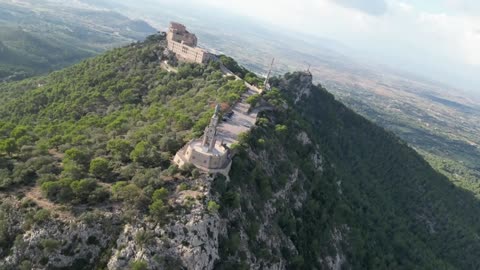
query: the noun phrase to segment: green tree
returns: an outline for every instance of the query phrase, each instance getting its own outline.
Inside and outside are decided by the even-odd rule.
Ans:
[[[164,201],[168,196],[168,190],[166,188],[162,187],[162,188],[155,190],[152,196],[152,200],[154,201],[158,201],[159,200]]]
[[[49,210],[45,209],[39,209],[35,214],[33,218],[35,222],[40,223],[47,221],[50,217],[51,215]]]
[[[59,240],[51,239],[52,238],[48,238],[46,239],[42,239],[40,242],[41,246],[48,252],[52,252],[61,246],[61,242]]]
[[[65,151],[64,161],[68,162],[72,161],[78,164],[86,167],[88,165],[89,159],[89,155],[84,151],[77,148],[72,148]]]
[[[149,206],[149,210],[152,217],[153,217],[158,221],[162,221],[165,217],[168,211],[168,207],[165,205],[163,201],[159,200],[156,201],[155,201]]]
[[[66,178],[77,179],[75,180],[81,179],[86,176],[86,171],[84,167],[72,161],[66,161],[64,164],[62,174],[63,177]]]
[[[210,213],[215,214],[213,213],[217,213],[220,208],[220,205],[214,201],[209,201],[208,204],[207,209]]]
[[[50,181],[44,182],[41,186],[41,190],[44,195],[50,200],[59,202],[63,203],[70,202],[74,199],[74,194],[70,186],[73,181],[70,179],[61,179],[57,181]]]
[[[129,141],[122,139],[113,139],[107,142],[107,150],[110,151],[114,159],[124,162],[128,162],[130,159],[130,153],[132,152],[133,148],[130,143]]]
[[[134,184],[128,184],[130,183],[123,181],[119,181],[121,182],[118,182],[112,186],[112,190],[114,197],[114,198],[118,199],[123,200],[128,203],[132,203],[132,204],[136,203],[139,198],[140,198],[142,194],[142,190]]]
[[[161,151],[165,151],[172,152],[176,151],[179,146],[178,142],[174,139],[169,136],[165,136],[161,138],[159,142],[159,148]]]
[[[255,94],[250,96],[246,99],[246,102],[251,105],[251,107],[255,107],[259,101],[260,101],[261,97],[259,94]]]
[[[9,138],[0,142],[0,150],[7,153],[10,156],[17,151],[17,145],[15,139],[11,138]]]
[[[70,185],[71,190],[72,190],[74,195],[79,202],[86,202],[90,195],[97,187],[97,182],[93,179],[82,179],[84,180],[73,181]]]
[[[11,133],[11,137],[16,138],[14,139],[19,139],[19,138],[28,134],[28,127],[19,125],[14,129],[13,129]]]
[[[101,157],[97,157],[90,162],[89,173],[100,179],[104,180],[111,176],[111,170],[109,167],[109,163],[107,159]]]
[[[160,156],[158,152],[156,151],[154,146],[144,141],[142,141],[137,144],[132,152],[131,151],[130,157],[133,161],[141,164],[147,166],[153,166],[158,165],[158,164],[160,160]]]

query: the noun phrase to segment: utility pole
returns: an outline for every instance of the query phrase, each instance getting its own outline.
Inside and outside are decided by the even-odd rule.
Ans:
[[[264,83],[264,89],[266,90],[270,90],[270,86],[269,81],[268,83],[270,77],[274,62],[275,58],[272,58],[272,62],[271,62],[269,70],[267,74],[267,76]]]

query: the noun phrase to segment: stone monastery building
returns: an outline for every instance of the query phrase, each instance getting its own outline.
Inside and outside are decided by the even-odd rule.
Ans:
[[[197,47],[197,39],[196,35],[191,33],[187,31],[185,26],[182,24],[174,22],[171,22],[167,35],[167,47],[171,52],[175,53],[178,59],[187,62],[191,62],[203,64],[207,62],[211,59],[212,55],[205,50],[201,48]]]

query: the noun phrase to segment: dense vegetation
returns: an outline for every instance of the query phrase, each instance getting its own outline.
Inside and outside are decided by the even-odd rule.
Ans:
[[[480,157],[479,139],[478,135],[480,130],[480,107],[474,103],[469,103],[467,99],[458,102],[468,102],[464,104],[457,103],[454,98],[448,95],[447,87],[438,88],[427,85],[396,82],[389,84],[400,88],[392,90],[397,96],[387,98],[383,95],[372,94],[369,90],[359,87],[332,87],[336,96],[346,105],[378,124],[393,132],[413,147],[438,171],[447,176],[456,185],[473,192],[480,199],[480,168],[477,163]],[[413,98],[404,98],[405,93],[413,94]]]
[[[278,88],[263,97],[272,104],[279,104],[274,112],[267,112],[260,119],[257,126],[249,136],[245,137],[233,165],[230,185],[217,178],[216,189],[222,194],[223,216],[230,216],[233,209],[241,208],[245,215],[232,221],[229,226],[229,237],[223,240],[223,259],[218,269],[246,269],[238,232],[241,227],[248,233],[248,246],[259,257],[273,262],[279,257],[286,257],[290,263],[289,269],[321,269],[328,266],[324,255],[339,253],[347,257],[343,267],[355,269],[478,269],[480,265],[477,254],[480,250],[479,231],[480,202],[469,192],[456,187],[444,176],[438,173],[412,149],[393,135],[374,125],[335,100],[322,86],[312,86],[311,95],[300,100],[297,104],[293,103],[302,83],[300,73],[293,73],[273,82]],[[263,208],[267,202],[273,202],[279,212],[275,216],[278,226],[269,231],[282,230],[292,240],[299,252],[295,254],[288,250],[267,250],[266,243],[258,238],[258,225],[264,223],[266,217]],[[299,168],[298,177],[285,201],[273,200],[276,192],[283,188]],[[296,139],[303,130],[313,143],[306,143]],[[305,200],[301,208],[292,207],[304,196]],[[320,153],[321,167],[317,163]]]
[[[261,114],[252,132],[241,136],[239,144],[232,147],[236,152],[229,182],[218,176],[212,185],[220,200],[205,201],[207,211],[212,214],[218,213],[229,220],[227,237],[221,238],[219,269],[246,269],[244,248],[250,249],[256,258],[274,262],[281,257],[288,259],[289,269],[322,269],[329,264],[326,256],[345,256],[344,267],[358,269],[479,269],[480,204],[473,195],[452,185],[446,177],[436,172],[414,151],[396,137],[349,110],[320,86],[307,85],[311,91],[310,96],[297,99],[299,88],[305,86],[304,73],[295,73],[272,79],[273,90],[249,100],[250,104],[273,108]],[[223,76],[218,63],[213,62],[207,65],[181,64],[176,67],[178,72],[168,72],[160,68],[164,47],[163,36],[151,36],[144,42],[113,50],[101,56],[86,60],[70,68],[42,77],[0,84],[0,185],[1,193],[14,193],[24,197],[27,191],[38,189],[43,197],[56,205],[80,209],[84,220],[93,219],[87,207],[100,208],[113,202],[124,202],[121,207],[126,220],[134,214],[144,214],[160,224],[168,224],[168,217],[174,210],[181,214],[184,209],[173,210],[168,199],[171,193],[195,188],[187,181],[198,177],[199,172],[191,167],[180,172],[171,162],[172,155],[188,140],[201,134],[211,115],[215,103],[223,103],[223,109],[235,102],[246,89],[243,82]],[[3,257],[21,232],[12,232],[12,204],[2,203],[0,209],[0,257]],[[267,217],[277,224],[266,233],[281,232],[296,246],[297,254],[286,246],[270,250],[264,240],[259,239],[260,228]],[[42,224],[56,214],[32,205],[32,201],[24,200],[19,211],[30,224]],[[238,68],[239,76],[246,78],[251,75],[231,59],[223,57],[222,62],[229,67]],[[56,239],[45,239],[41,244],[46,253],[60,245]],[[143,269],[148,266],[144,260],[131,262],[132,269]],[[262,211],[270,202],[275,211],[271,218]],[[187,175],[174,186],[167,182],[180,174]],[[137,242],[148,241],[148,233],[135,236]],[[188,198],[185,208],[190,203],[198,198]],[[243,229],[247,236],[239,234],[239,229]],[[288,192],[279,194],[288,185]]]
[[[30,33],[26,32],[20,28],[6,27],[0,27],[0,78],[15,80],[24,78],[35,74],[49,71],[63,67],[93,55],[94,51],[83,50],[72,45],[64,43],[55,43],[43,37],[38,36],[34,33]]]
[[[257,75],[251,72],[244,67],[240,65],[232,58],[228,56],[224,55],[220,55],[219,58],[220,62],[227,68],[236,75],[243,79],[247,82],[253,85],[262,86],[263,82]]]
[[[48,76],[0,85],[3,98],[0,102],[0,188],[5,190],[25,185],[39,185],[45,197],[52,201],[65,204],[94,204],[111,199],[131,202],[141,210],[147,211],[145,204],[154,203],[150,208],[151,212],[160,212],[162,200],[155,198],[155,190],[161,190],[162,182],[158,175],[172,175],[177,171],[170,164],[171,157],[187,140],[200,135],[207,124],[216,103],[222,103],[224,108],[237,100],[246,88],[241,81],[232,81],[223,77],[217,62],[208,65],[180,64],[177,73],[170,73],[160,68],[160,58],[163,52],[162,36],[151,36],[147,41],[111,51],[99,57],[86,60],[79,64],[60,72],[55,72]]]

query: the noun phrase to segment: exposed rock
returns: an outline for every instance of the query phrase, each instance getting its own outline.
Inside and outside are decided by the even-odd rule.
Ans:
[[[300,132],[297,136],[297,140],[298,140],[304,145],[310,145],[312,143],[310,139],[305,131]]]
[[[196,196],[201,192],[204,197],[200,201],[196,200],[189,212],[172,217],[169,223],[165,225],[161,225],[148,220],[142,220],[134,224],[127,224],[117,241],[115,250],[108,264],[108,269],[129,269],[130,263],[136,260],[145,260],[151,269],[213,269],[214,263],[219,257],[219,234],[225,232],[225,223],[216,213],[210,214],[206,208],[207,202],[213,198],[209,195],[211,178],[203,177],[197,180],[197,188],[203,192],[195,191]],[[146,231],[149,233],[147,242],[138,242],[138,235]],[[190,192],[181,192],[176,202],[183,203]],[[167,268],[173,266],[177,268]]]
[[[345,255],[343,253],[341,249],[341,242],[343,241],[343,237],[342,232],[338,229],[336,227],[332,233],[332,238],[334,241],[334,248],[336,252],[335,256],[326,256],[325,259],[329,269],[334,270],[341,270],[343,265],[346,261]]]
[[[310,96],[312,87],[313,86],[312,81],[312,74],[309,72],[302,72],[300,78],[299,84],[297,87],[299,90],[296,97],[294,102],[295,104],[299,102],[302,98],[307,98]]]
[[[103,251],[115,237],[114,229],[111,225],[112,221],[112,216],[107,217],[109,224],[106,224],[104,219],[88,224],[83,221],[79,220],[69,222],[53,219],[41,224],[35,224],[28,230],[23,233],[18,234],[14,245],[10,251],[11,253],[0,262],[0,266],[17,266],[24,260],[30,261],[33,266],[37,269],[46,269],[67,267],[71,267],[77,265],[94,265],[97,261]],[[16,224],[20,225],[21,221]]]

